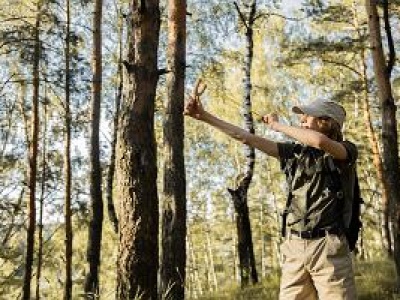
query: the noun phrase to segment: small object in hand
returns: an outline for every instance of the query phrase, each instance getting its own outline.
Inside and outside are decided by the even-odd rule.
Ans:
[[[195,86],[193,90],[192,97],[197,100],[204,92],[207,86],[202,80],[203,79],[199,78],[196,81]]]

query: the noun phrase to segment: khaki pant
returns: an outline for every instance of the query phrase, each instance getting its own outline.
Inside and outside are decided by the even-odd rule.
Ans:
[[[288,237],[281,246],[281,253],[283,257],[281,285],[279,300],[312,300],[316,299],[323,300],[357,300],[353,271],[352,261],[351,256],[345,236],[339,236],[328,233],[325,237],[313,239],[302,239],[293,235]]]

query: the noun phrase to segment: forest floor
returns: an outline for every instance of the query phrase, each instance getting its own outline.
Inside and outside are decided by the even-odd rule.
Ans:
[[[385,260],[373,261],[369,262],[357,261],[355,265],[355,273],[358,296],[358,300],[400,300],[400,294],[394,293],[395,280],[396,278],[393,262]],[[235,287],[201,297],[196,299],[206,300],[217,299],[254,300],[274,300],[278,299],[279,283],[279,271],[262,280],[259,284],[243,289]]]

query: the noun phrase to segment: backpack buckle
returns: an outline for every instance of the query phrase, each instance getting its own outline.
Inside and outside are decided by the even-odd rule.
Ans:
[[[338,191],[336,194],[337,198],[341,199],[345,196],[344,195],[343,191]]]

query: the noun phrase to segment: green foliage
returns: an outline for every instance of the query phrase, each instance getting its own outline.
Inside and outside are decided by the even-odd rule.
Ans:
[[[358,295],[358,299],[363,300],[388,299],[400,299],[400,295],[396,295],[394,292],[394,281],[396,277],[394,268],[393,267],[393,262],[384,260],[380,261],[361,262],[358,262],[355,266],[355,270],[356,280]]]
[[[366,262],[358,261],[355,263],[356,273],[356,283],[359,300],[389,300],[400,299],[400,295],[394,293],[393,287],[395,279],[395,274],[392,261],[379,260],[377,261]],[[219,292],[197,298],[203,300],[220,299],[245,300],[249,299],[260,300],[273,300],[278,299],[279,287],[279,271],[275,269],[274,273],[265,278],[263,278],[261,283],[241,290],[238,286],[228,286]]]
[[[380,232],[381,192],[378,187],[367,139],[360,98],[365,88],[359,77],[361,51],[365,49],[373,124],[380,136],[380,108],[374,99],[375,86],[368,54],[366,19],[363,1],[330,1],[308,0],[301,4],[302,9],[291,14],[309,17],[295,21],[276,17],[268,12],[286,12],[274,10],[264,1],[260,6],[254,33],[254,61],[252,71],[252,109],[259,114],[277,112],[284,122],[296,124],[297,120],[290,115],[290,107],[298,101],[303,102],[321,95],[326,95],[343,103],[349,113],[344,135],[356,142],[360,150],[359,167],[365,201],[363,237],[365,262],[357,262],[357,282],[361,299],[391,299],[394,276],[393,262],[376,260],[384,257]],[[204,299],[276,299],[279,283],[279,213],[285,201],[285,186],[278,162],[258,152],[254,178],[248,197],[257,268],[263,282],[244,291],[238,288],[235,216],[226,188],[233,185],[243,159],[243,147],[202,123],[185,119],[185,153],[188,211],[188,228],[187,295]],[[0,197],[0,241],[5,242],[0,249],[0,298],[17,299],[22,281],[25,236],[26,200],[27,134],[30,128],[32,36],[37,1],[4,1],[0,2],[0,61],[3,67],[0,71]],[[40,96],[48,111],[47,133],[41,123],[42,137],[46,134],[46,163],[39,159],[40,168],[45,163],[47,167],[47,176],[38,175],[38,184],[45,179],[44,204],[45,208],[43,273],[41,281],[42,298],[58,299],[63,288],[64,253],[62,147],[64,128],[63,118],[65,17],[64,1],[43,1],[48,7],[42,21],[41,34],[42,48]],[[242,121],[241,111],[244,43],[243,30],[232,2],[213,0],[188,1],[187,88],[188,93],[196,77],[202,76],[209,85],[203,99],[206,108],[224,119],[240,125]],[[88,155],[87,150],[89,113],[91,30],[88,26],[92,5],[82,8],[79,1],[73,1],[72,66],[72,106],[74,134],[73,157],[74,252],[73,257],[74,297],[82,295],[86,267],[88,171]],[[115,109],[116,72],[118,60],[118,27],[122,22],[120,9],[126,12],[129,0],[104,4],[104,60],[102,118],[102,165],[108,165],[111,122]],[[100,282],[102,299],[115,299],[117,239],[105,217]],[[157,142],[162,150],[163,103],[166,93],[161,77],[157,99]],[[266,129],[264,124],[256,123],[256,133],[281,141],[283,137]],[[160,45],[159,66],[165,66],[166,33]],[[393,82],[395,95],[400,96],[400,81],[395,68]],[[392,1],[391,10],[396,18],[400,17],[399,1]],[[158,158],[160,189],[163,155],[161,150]],[[359,33],[355,27],[354,11],[358,15]],[[168,1],[162,1],[164,10]],[[209,297],[199,296],[213,292]]]

